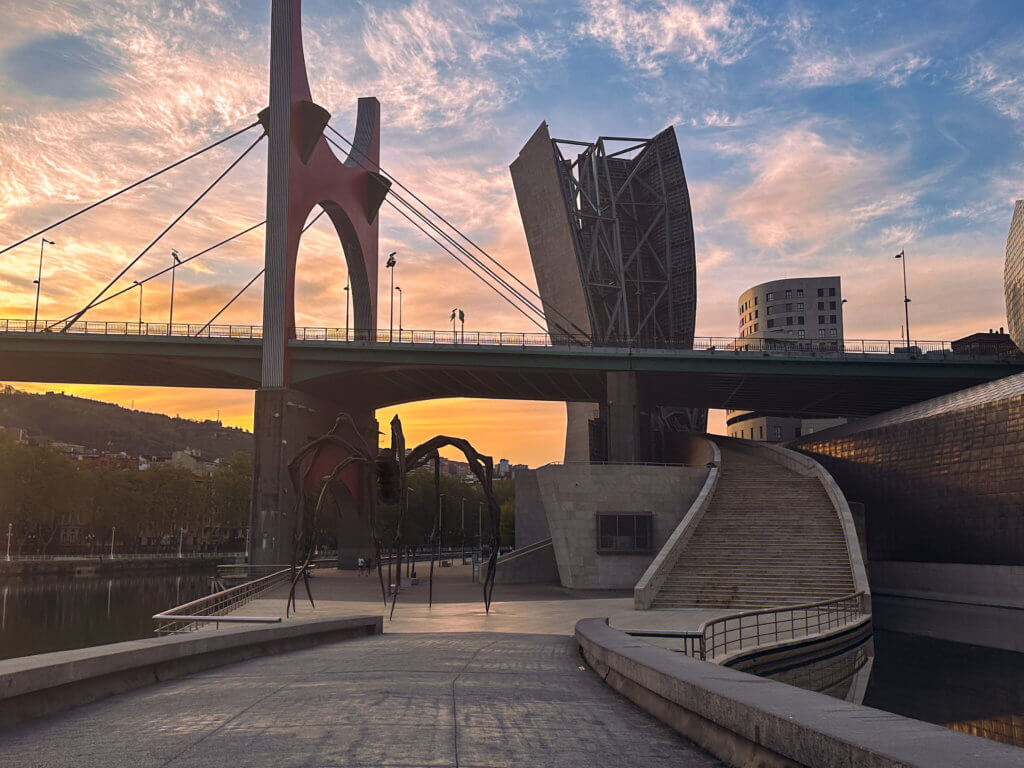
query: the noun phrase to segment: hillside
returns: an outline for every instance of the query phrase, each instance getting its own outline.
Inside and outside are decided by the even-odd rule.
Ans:
[[[252,434],[241,429],[223,426],[213,421],[198,422],[154,413],[135,411],[108,403],[55,393],[31,394],[5,387],[0,390],[0,426],[24,428],[31,436],[44,435],[52,440],[80,445],[103,451],[123,451],[129,454],[167,456],[173,451],[188,448],[200,449],[204,457],[211,459],[226,458],[239,451],[252,452]]]

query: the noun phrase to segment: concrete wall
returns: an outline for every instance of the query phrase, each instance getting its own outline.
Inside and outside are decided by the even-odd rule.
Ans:
[[[869,560],[875,561],[904,561],[1024,566],[1024,374],[1019,374],[798,439],[790,446],[816,459],[830,472],[849,499],[864,503]]]
[[[499,558],[495,580],[498,583],[516,584],[537,583],[559,583],[557,566],[550,538]]]
[[[514,474],[515,492],[515,548],[521,549],[551,537],[546,514],[537,483],[536,470],[516,470]]]
[[[680,521],[702,488],[709,469],[702,467],[671,467],[632,465],[565,465],[544,467],[534,471],[540,498],[548,520],[561,583],[569,588],[632,589]],[[651,512],[653,517],[653,547],[649,553],[607,554],[597,552],[597,515],[601,512]]]

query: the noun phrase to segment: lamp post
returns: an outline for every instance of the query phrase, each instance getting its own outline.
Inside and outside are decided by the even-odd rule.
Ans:
[[[344,289],[346,297],[346,316],[345,325],[346,335],[345,340],[349,341],[349,319],[350,315],[349,313],[350,291],[350,277],[348,277],[346,285]]]
[[[402,290],[400,286],[395,286],[394,290],[398,293],[399,305],[399,341],[403,340],[402,339],[402,332],[403,328],[402,317],[402,311],[403,295]]]
[[[464,334],[465,314],[463,310],[460,308],[458,314],[461,327],[460,329],[461,333],[461,338],[463,344],[464,342]]]
[[[5,560],[10,561],[10,547],[12,535],[13,524],[9,522],[8,527],[7,539],[6,556]]]
[[[112,529],[111,541],[110,552],[110,559],[113,560],[114,558],[114,546],[115,538],[116,526],[113,526]]]
[[[179,527],[179,544],[178,557],[179,559],[183,557],[183,553],[182,549],[183,543],[183,538],[184,528]]]
[[[388,257],[386,264],[386,267],[391,270],[391,296],[390,309],[389,332],[389,343],[392,339],[394,314],[394,274],[396,263],[396,252],[391,252]]]
[[[172,279],[170,297],[170,304],[169,319],[167,335],[172,335],[173,321],[173,310],[174,298],[175,282],[176,266],[181,263],[178,252],[172,249],[171,253],[172,257]]]
[[[43,262],[44,249],[46,244],[55,245],[54,241],[46,239],[44,236],[41,240],[39,264],[38,268],[37,279],[33,281],[36,286],[35,306],[33,324],[33,332],[37,327],[41,285],[41,274]]]
[[[461,557],[461,564],[465,565],[465,498],[463,497],[461,501],[461,546],[462,550]]]
[[[478,559],[482,559],[482,522],[484,502],[478,502]]]
[[[894,257],[902,261],[903,274],[904,300],[905,318],[906,340],[907,351],[909,352],[911,335],[910,336],[909,317],[909,304],[911,300],[908,298],[907,291],[906,262],[905,252],[903,250]]]
[[[453,335],[454,344],[458,342],[458,338],[456,332],[456,319],[459,311],[457,308],[453,308],[451,312],[450,319],[452,323]]]
[[[139,286],[139,302],[138,319],[138,323],[140,327],[140,335],[141,333],[141,328],[143,320],[143,283],[138,281],[133,281],[134,285]]]
[[[443,504],[446,494],[442,492],[439,496],[438,523],[438,548],[439,556],[442,549],[443,539]]]

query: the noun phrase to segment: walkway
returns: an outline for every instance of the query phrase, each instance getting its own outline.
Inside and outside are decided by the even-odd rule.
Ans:
[[[574,641],[563,636],[469,633],[388,635],[333,644],[245,662],[144,688],[5,731],[0,742],[0,764],[30,768],[73,765],[77,768],[239,766],[285,768],[289,766],[584,766],[672,766],[706,768],[722,765],[631,704],[581,664]]]

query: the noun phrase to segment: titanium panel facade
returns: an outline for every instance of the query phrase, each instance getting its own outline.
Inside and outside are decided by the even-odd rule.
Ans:
[[[1024,199],[1016,201],[1007,241],[1004,271],[1004,291],[1009,334],[1019,349],[1024,350]]]

